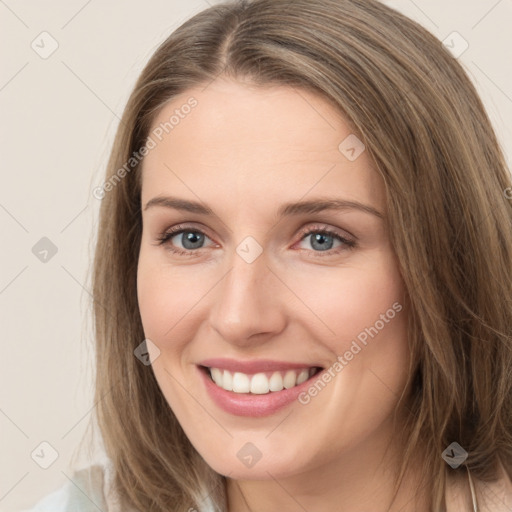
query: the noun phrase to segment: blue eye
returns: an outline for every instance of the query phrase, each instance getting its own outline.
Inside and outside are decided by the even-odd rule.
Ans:
[[[353,248],[355,247],[355,241],[348,239],[329,229],[320,229],[312,228],[303,234],[301,241],[309,238],[311,246],[318,249],[313,252],[328,252],[332,254],[331,250],[335,239],[341,244],[341,250]],[[338,250],[334,250],[335,253],[339,252],[339,247]],[[318,256],[322,256],[320,253]]]
[[[209,238],[204,232],[198,229],[189,228],[179,225],[162,233],[157,239],[160,245],[166,245],[166,249],[174,253],[186,256],[194,256],[198,253],[197,249],[203,249],[202,243]],[[352,249],[357,246],[355,240],[349,239],[334,231],[323,227],[313,226],[301,234],[300,243],[309,237],[312,250],[301,248],[301,250],[306,250],[313,253],[316,256],[324,256],[325,252],[327,256],[339,253],[348,249]],[[181,235],[180,243],[182,244],[183,248],[177,247],[171,243],[172,239],[178,236]],[[340,243],[341,247],[332,250],[335,239]]]
[[[190,252],[197,252],[193,249],[202,249],[201,244],[204,242],[205,238],[208,238],[206,234],[199,230],[190,228],[182,228],[180,225],[163,233],[158,238],[160,245],[168,245],[167,249],[175,253],[185,255],[191,255]],[[171,239],[181,234],[181,244],[183,245],[183,249],[175,246],[170,243]]]

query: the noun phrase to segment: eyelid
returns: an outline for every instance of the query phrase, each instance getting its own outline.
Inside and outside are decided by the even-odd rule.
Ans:
[[[316,223],[308,226],[300,230],[300,236],[306,235],[312,232],[322,231],[327,232],[331,235],[340,237],[355,242],[357,241],[357,237],[348,231],[340,228],[332,227],[330,225],[322,223]],[[346,237],[343,233],[346,233]]]

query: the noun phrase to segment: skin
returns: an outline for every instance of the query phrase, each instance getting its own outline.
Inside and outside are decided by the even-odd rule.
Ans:
[[[329,102],[316,94],[283,86],[258,87],[220,77],[208,86],[191,89],[165,105],[155,118],[153,128],[166,120],[193,95],[199,104],[144,158],[142,188],[143,230],[138,267],[138,299],[145,334],[161,351],[151,366],[162,391],[194,447],[214,470],[226,476],[230,511],[331,511],[342,503],[350,512],[399,510],[403,512],[428,510],[418,494],[414,469],[409,472],[391,510],[393,473],[398,457],[398,443],[392,435],[392,413],[406,382],[408,361],[406,292],[386,230],[384,185],[366,150],[353,162],[346,158],[337,147],[353,130]],[[258,418],[241,417],[225,412],[211,401],[195,365],[210,357],[226,357],[239,360],[270,359],[330,367],[338,356],[346,352],[359,333],[376,322],[396,301],[404,308],[305,406],[296,401],[274,414]],[[383,214],[384,219],[353,208],[278,219],[276,212],[281,203],[319,198],[341,198],[369,205]],[[206,236],[200,249],[189,249],[190,257],[172,253],[168,247],[190,248],[184,235],[179,233],[164,245],[158,245],[158,236],[182,222],[192,231],[200,229]],[[210,217],[160,206],[144,207],[153,197],[170,196],[206,203],[216,215]],[[309,227],[330,229],[357,242],[352,250],[333,238],[331,250],[323,251],[303,231]],[[235,250],[248,235],[255,239],[264,252],[249,264]],[[236,455],[247,441],[255,445],[262,456],[254,466],[247,468]]]

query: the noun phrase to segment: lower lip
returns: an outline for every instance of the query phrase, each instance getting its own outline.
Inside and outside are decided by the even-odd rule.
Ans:
[[[284,389],[278,392],[271,392],[263,394],[237,393],[225,390],[216,385],[202,368],[198,367],[198,370],[205,384],[208,393],[215,404],[226,412],[237,416],[262,417],[271,415],[286,407],[298,399],[298,395],[311,385],[311,380],[317,378],[320,372],[301,384],[289,389]]]

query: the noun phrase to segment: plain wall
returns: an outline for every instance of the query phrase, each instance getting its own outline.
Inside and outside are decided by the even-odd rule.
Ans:
[[[140,70],[161,41],[186,19],[216,1],[154,0],[147,2],[124,2],[79,0],[44,2],[0,1],[0,19],[2,35],[0,79],[1,153],[0,223],[2,235],[0,282],[0,307],[2,335],[0,414],[0,512],[24,509],[67,481],[71,458],[84,432],[93,406],[92,394],[93,358],[88,271],[92,258],[99,202],[91,191],[100,184],[119,117]],[[477,86],[493,122],[509,163],[512,159],[512,30],[512,0],[481,0],[398,0],[386,3],[409,15],[442,40],[456,30],[470,45],[459,58]],[[30,455],[40,461],[51,456],[51,449],[41,443],[48,442],[58,453],[58,458],[46,470],[39,466]],[[56,41],[59,48],[47,57]]]

